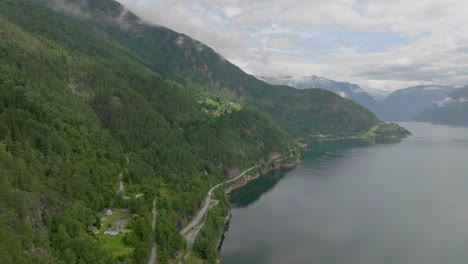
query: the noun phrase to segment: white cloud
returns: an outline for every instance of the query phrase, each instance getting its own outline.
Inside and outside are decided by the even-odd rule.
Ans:
[[[279,37],[281,38],[275,38],[271,39],[268,41],[268,45],[272,48],[276,49],[285,50],[295,49],[299,47],[298,46],[291,38],[283,37]]]
[[[210,46],[224,57],[252,74],[270,76],[282,74],[297,75],[324,75],[328,78],[360,84],[365,90],[375,94],[382,94],[397,89],[421,84],[464,85],[468,82],[468,33],[465,29],[468,10],[468,2],[460,0],[421,0],[417,1],[387,0],[361,1],[351,0],[241,0],[119,0],[128,8],[149,22],[167,27],[190,36]]]
[[[182,36],[180,36],[176,39],[175,43],[179,46],[183,45],[183,44],[185,40],[186,39]]]
[[[464,98],[464,97],[454,99],[450,97],[448,97],[444,99],[443,100],[438,102],[437,105],[439,108],[443,108],[448,106],[450,105],[463,104],[467,102],[468,102],[468,98]]]
[[[224,12],[227,17],[230,18],[240,15],[242,13],[242,9],[238,7],[234,6],[229,6],[225,8],[224,7]]]
[[[444,87],[436,86],[431,86],[423,88],[423,90],[431,91],[440,90],[445,90],[445,89]]]

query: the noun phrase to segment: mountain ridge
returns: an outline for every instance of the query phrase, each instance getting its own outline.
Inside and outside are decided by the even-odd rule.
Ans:
[[[424,111],[426,109],[447,96],[457,88],[451,86],[437,85],[420,85],[398,90],[394,92],[378,101],[378,105],[374,112],[385,121],[414,121],[417,115]]]
[[[417,120],[422,121],[435,123],[439,124],[456,125],[468,125],[468,84],[467,86],[457,89],[447,96],[432,106],[428,108],[417,116]]]
[[[351,99],[373,112],[381,119],[387,121],[414,121],[418,119],[417,116],[456,90],[455,87],[443,85],[422,85],[414,86],[397,90],[381,98],[377,99],[366,93],[357,85],[346,82],[340,82],[314,75],[308,76],[297,76],[285,75],[276,77],[258,76],[258,78],[271,84],[280,85],[286,85],[301,89],[319,88],[331,91],[339,95],[344,98]]]
[[[295,88],[302,89],[318,88],[328,90],[333,92],[339,95],[344,98],[351,99],[355,101],[359,104],[372,111],[374,111],[377,103],[375,99],[361,88],[357,85],[346,82],[340,82],[325,78],[314,75],[308,76],[296,76],[284,75],[286,76],[271,77],[261,76],[257,76],[258,78],[267,82],[268,83],[278,85],[287,85]]]
[[[210,93],[216,91],[229,94],[232,98],[243,102],[247,105],[265,111],[287,132],[294,137],[304,136],[310,132],[314,133],[320,127],[325,130],[336,129],[346,130],[350,129],[354,132],[367,130],[377,123],[378,119],[365,109],[359,107],[330,96],[328,100],[341,101],[341,103],[322,104],[320,100],[316,102],[325,109],[331,105],[328,111],[321,111],[325,116],[316,116],[316,106],[309,110],[309,114],[303,113],[305,109],[291,115],[291,111],[272,109],[272,99],[284,101],[285,106],[293,110],[299,107],[292,102],[292,98],[300,100],[305,96],[312,100],[322,95],[322,92],[312,91],[303,92],[292,90],[288,87],[282,87],[270,86],[245,73],[238,67],[227,61],[209,47],[189,37],[163,27],[154,27],[138,24],[134,30],[141,33],[136,37],[132,35],[132,29],[115,34],[115,27],[100,29],[110,35],[113,34],[120,44],[139,56],[138,60],[149,65],[152,69],[162,72],[180,72],[183,78],[187,78],[208,87]],[[361,118],[345,119],[335,127],[328,129],[329,125],[327,121],[334,115],[343,115],[345,111]],[[296,122],[291,122],[291,117],[297,118]],[[118,17],[121,11],[117,11],[114,16]],[[181,37],[185,41],[180,41]],[[344,107],[336,107],[340,105]]]

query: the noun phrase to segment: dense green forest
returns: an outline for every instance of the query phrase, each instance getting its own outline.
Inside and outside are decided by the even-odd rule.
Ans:
[[[327,131],[342,134],[368,130],[379,121],[374,115],[351,101],[322,90],[299,91],[291,88],[268,85],[242,72],[206,46],[198,53],[197,48],[202,44],[163,27],[151,27],[137,22],[138,18],[130,13],[121,16],[123,9],[118,3],[110,0],[56,1],[0,0],[0,238],[0,258],[3,263],[111,263],[124,260],[128,263],[146,263],[151,249],[151,210],[153,198],[157,197],[158,222],[156,227],[159,263],[166,263],[184,249],[186,244],[179,231],[198,210],[209,188],[244,169],[277,155],[286,156],[295,144],[292,137]],[[131,231],[122,241],[132,249],[130,255],[117,258],[108,252],[100,239],[86,231],[87,226],[93,225],[96,213],[104,207],[127,208],[135,215],[130,225]],[[195,245],[195,253],[199,258],[216,259],[213,233],[220,232],[220,220],[230,208],[226,196],[220,196],[220,207],[215,208]],[[220,115],[212,115],[199,103],[210,99],[222,105],[239,104],[235,111],[220,111]],[[117,194],[120,171],[128,190],[144,194],[140,199],[125,200]],[[181,47],[174,40],[180,37],[187,39]]]

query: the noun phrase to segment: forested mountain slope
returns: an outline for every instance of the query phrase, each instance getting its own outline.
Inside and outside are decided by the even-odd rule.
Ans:
[[[186,88],[188,94],[200,95],[202,91],[211,94],[227,95],[232,99],[252,107],[263,110],[275,120],[286,132],[295,137],[304,136],[319,130],[330,132],[360,132],[368,130],[379,121],[375,116],[364,108],[348,100],[342,99],[332,93],[328,94],[322,91],[312,90],[303,91],[284,86],[270,85],[247,74],[240,69],[223,58],[209,47],[187,36],[173,31],[164,27],[146,25],[131,13],[127,12],[119,3],[108,0],[67,0],[73,5],[75,17],[88,19],[83,21],[92,30],[108,40],[117,48],[130,57],[151,69],[156,71],[164,78],[170,77]],[[65,31],[66,38],[62,37],[63,44],[74,48],[75,33]],[[90,47],[89,52],[100,54],[102,47]],[[347,122],[338,122],[330,121],[337,117]],[[72,9],[68,6],[59,10],[67,10]],[[56,32],[42,32],[49,35]],[[81,11],[75,12],[78,5]],[[89,45],[95,45],[89,40]],[[57,4],[52,5],[57,9]],[[52,0],[42,0],[48,2]]]
[[[259,77],[260,79],[265,81],[271,84],[283,85],[287,85],[295,88],[302,89],[318,88],[328,90],[333,92],[339,95],[344,98],[351,99],[368,109],[374,112],[377,105],[376,100],[370,95],[357,85],[346,82],[340,82],[317,76],[314,75],[310,76],[300,76],[296,77],[290,76],[266,77]]]
[[[291,137],[320,132],[343,134],[368,130],[380,120],[353,102],[323,90],[300,91],[287,87],[271,86],[244,73],[204,45],[163,27],[151,27],[143,24],[133,15],[125,11],[119,3],[108,0],[45,1],[13,0],[0,0],[0,258],[3,263],[110,263],[125,259],[131,263],[146,263],[151,245],[151,206],[153,198],[157,197],[158,220],[156,228],[158,236],[158,261],[166,263],[186,247],[179,230],[195,214],[210,187],[248,167],[274,156],[289,156],[296,146]],[[96,212],[105,207],[128,208],[132,213],[131,231],[123,240],[126,250],[124,255],[110,254],[103,237],[86,233],[86,227],[94,224]],[[125,200],[117,194],[120,172],[128,191],[145,194],[138,199]],[[216,258],[215,245],[209,244],[214,249],[201,257],[212,260]]]

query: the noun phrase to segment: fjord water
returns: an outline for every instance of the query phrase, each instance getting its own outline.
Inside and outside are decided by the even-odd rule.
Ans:
[[[413,264],[468,263],[468,128],[433,125],[425,123],[400,123],[412,132],[412,136],[401,141],[375,144],[361,141],[333,141],[312,144],[306,149],[300,165],[293,169],[276,171],[264,176],[232,194],[231,198],[234,205],[231,221],[222,248],[223,264],[309,264]]]

